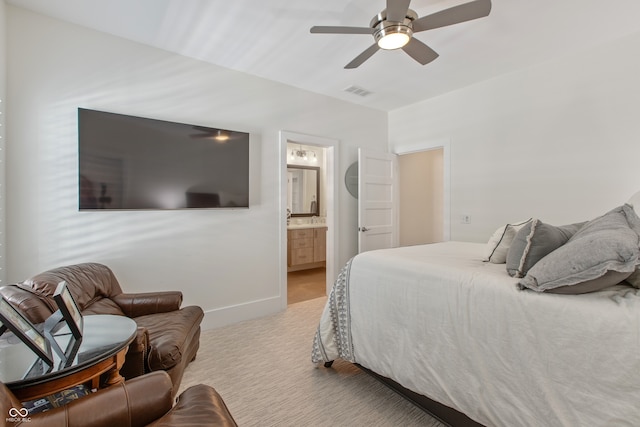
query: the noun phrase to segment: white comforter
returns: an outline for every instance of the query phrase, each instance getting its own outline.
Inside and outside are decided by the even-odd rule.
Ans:
[[[517,290],[516,280],[506,274],[505,265],[481,262],[485,244],[447,242],[436,244],[366,252],[355,257],[341,273],[323,313],[314,342],[313,362],[341,358],[358,363],[410,389],[456,409],[486,426],[640,426],[640,290],[621,285],[601,292],[581,295],[556,295]]]

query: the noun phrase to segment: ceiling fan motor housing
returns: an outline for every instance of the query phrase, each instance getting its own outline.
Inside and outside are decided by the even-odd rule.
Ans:
[[[387,21],[387,18],[386,9],[373,17],[369,26],[375,30],[374,35],[375,40],[381,48],[385,49],[385,45],[379,41],[383,38],[392,35],[406,35],[407,42],[412,36],[413,34],[412,22],[419,17],[414,10],[408,9],[405,17],[402,22]],[[394,46],[386,49],[396,49],[402,46]]]

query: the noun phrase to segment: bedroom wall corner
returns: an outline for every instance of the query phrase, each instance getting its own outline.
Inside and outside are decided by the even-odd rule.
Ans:
[[[451,142],[451,240],[486,242],[496,228],[506,223],[534,217],[555,225],[589,220],[625,202],[638,189],[637,160],[640,156],[640,122],[636,119],[637,101],[640,97],[640,58],[628,53],[640,50],[640,32],[601,46],[505,75],[421,102],[389,113],[390,146],[394,147],[447,137]],[[471,215],[471,224],[462,224],[462,214]]]

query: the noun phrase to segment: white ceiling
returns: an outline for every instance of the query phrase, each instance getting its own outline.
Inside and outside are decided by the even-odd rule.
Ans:
[[[345,71],[344,66],[374,42],[370,35],[341,35],[309,34],[312,25],[368,26],[371,18],[385,8],[386,0],[6,0],[9,3],[87,27],[236,70],[377,109],[388,111],[534,64],[563,57],[640,31],[640,0],[493,0],[492,12],[488,17],[439,29],[419,33],[415,36],[439,53],[440,57],[426,66],[420,65],[402,51],[380,51],[357,69]],[[421,16],[462,3],[467,0],[412,0],[411,8]],[[372,92],[368,97],[359,97],[343,90],[354,85]]]

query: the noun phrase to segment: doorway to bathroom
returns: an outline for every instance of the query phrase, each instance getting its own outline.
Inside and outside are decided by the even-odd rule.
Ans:
[[[335,245],[337,224],[336,170],[335,169],[337,140],[287,132],[281,132],[281,209],[283,224],[281,235],[281,294],[283,306],[328,295],[335,275],[336,255]]]
[[[325,296],[326,292],[325,286],[326,280],[326,267],[316,267],[311,269],[288,272],[287,277],[287,301],[288,305]]]
[[[287,142],[287,305],[320,297],[326,295],[326,196],[326,151],[323,147],[291,142]]]

